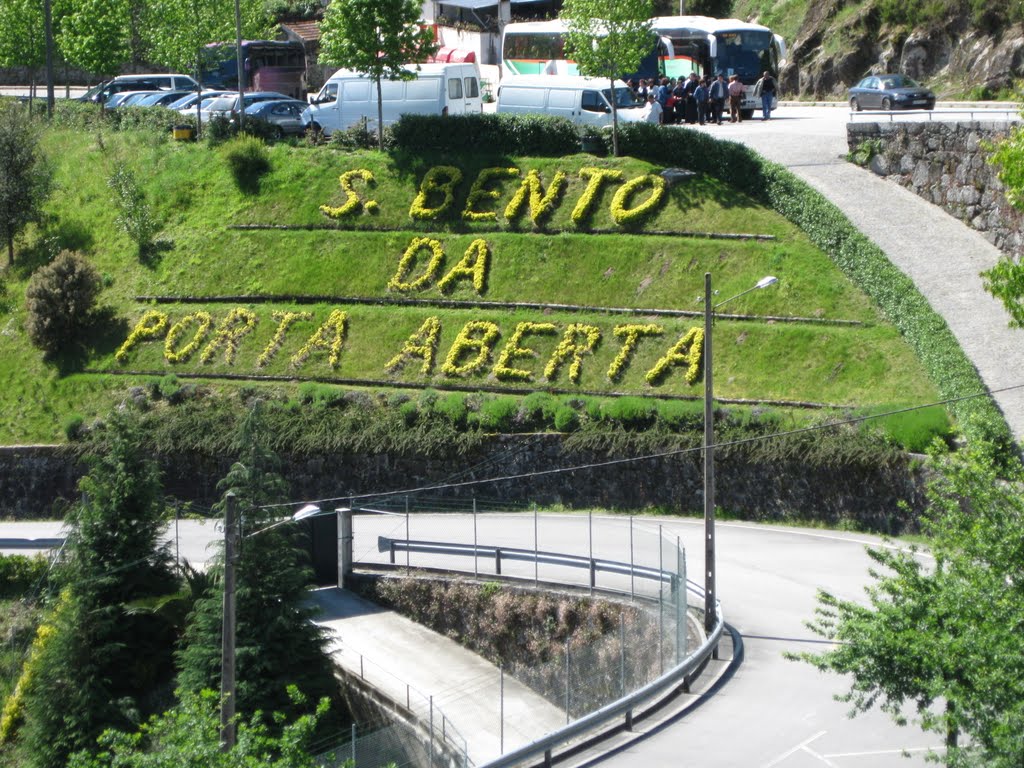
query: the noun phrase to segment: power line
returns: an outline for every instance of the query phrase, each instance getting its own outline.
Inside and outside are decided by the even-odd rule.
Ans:
[[[320,504],[367,499],[379,499],[393,496],[408,495],[539,477],[563,473],[591,470],[635,462],[646,461],[704,451],[703,445],[698,447],[676,449],[634,457],[611,459],[604,461],[494,477],[453,482],[445,482],[399,490],[349,495],[311,500],[307,503]],[[899,409],[768,434],[755,436],[714,444],[709,447],[715,450],[844,426],[940,405],[946,405],[1024,388],[1024,384],[1010,386]],[[260,509],[266,509],[293,506],[295,502],[266,504]]]

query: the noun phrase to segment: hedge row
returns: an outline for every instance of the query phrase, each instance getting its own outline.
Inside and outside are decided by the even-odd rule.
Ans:
[[[559,156],[578,153],[580,146],[580,134],[575,126],[566,119],[546,116],[487,113],[444,117],[417,115],[404,115],[391,129],[396,148],[414,153],[434,151],[493,154],[499,147],[501,154],[509,156]]]
[[[802,229],[879,308],[912,346],[945,400],[985,393],[985,385],[946,324],[919,293],[911,280],[892,264],[881,249],[860,233],[834,204],[782,166],[768,161],[744,145],[721,141],[701,132],[669,130],[645,122],[622,125],[619,136],[620,153],[666,166],[678,166],[716,177],[772,208]],[[396,127],[396,145],[401,149],[428,149],[454,152],[499,146],[511,154],[525,153],[555,155],[578,151],[579,145],[568,140],[573,127],[562,119],[540,118],[529,122],[530,150],[521,148],[514,130],[508,137],[500,135],[508,117],[522,116],[486,115],[460,119],[431,117],[403,118]],[[1004,456],[1016,455],[1010,430],[994,402],[989,397],[974,397],[949,404],[966,438],[991,444]],[[470,140],[473,130],[488,136],[485,142]],[[428,147],[417,135],[430,136]]]

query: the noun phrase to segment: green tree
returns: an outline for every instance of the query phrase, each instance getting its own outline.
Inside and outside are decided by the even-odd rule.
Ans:
[[[37,658],[32,682],[24,697],[24,721],[19,746],[27,764],[47,768],[63,766],[69,753],[88,747],[108,727],[125,727],[137,722],[140,714],[152,709],[161,695],[169,697],[175,636],[173,627],[159,616],[130,614],[125,607],[134,601],[175,591],[176,584],[167,548],[157,543],[166,521],[158,470],[143,448],[141,430],[133,413],[113,413],[87,458],[89,471],[79,484],[83,497],[65,518],[71,529],[65,548],[66,559],[57,572],[57,581],[64,585],[64,596],[49,622],[55,631]]]
[[[314,712],[302,714],[282,727],[281,736],[273,736],[258,718],[239,722],[237,744],[229,752],[221,752],[219,740],[219,703],[217,694],[207,689],[198,693],[185,693],[178,705],[144,724],[134,733],[112,730],[106,732],[99,738],[100,754],[82,750],[71,757],[67,768],[248,768],[315,768],[318,764],[306,748],[318,722],[328,710],[329,702],[325,699],[320,701]],[[288,693],[297,708],[308,709],[305,700],[293,686]]]
[[[298,528],[290,524],[250,535],[271,523],[280,513],[260,507],[287,499],[288,487],[280,474],[280,459],[266,447],[269,438],[258,406],[249,413],[240,427],[237,444],[241,456],[218,486],[223,492],[234,491],[241,511],[241,547],[236,573],[236,655],[237,711],[249,716],[258,711],[298,714],[285,692],[288,684],[295,684],[303,693],[316,698],[326,697],[336,704],[328,718],[334,726],[344,714],[323,630],[311,621],[315,613],[307,604],[307,589],[312,579],[306,551],[298,546]],[[180,689],[193,692],[220,686],[223,596],[223,565],[216,565],[213,574],[215,588],[197,602],[178,655]]]
[[[998,168],[998,176],[1004,185],[1006,198],[1016,208],[1024,211],[1024,129],[1019,127],[1013,129],[1008,136],[992,145],[988,160]],[[1010,327],[1024,327],[1024,266],[1003,258],[995,267],[982,273],[986,289],[1002,302],[1011,317]]]
[[[151,0],[145,33],[151,60],[174,71],[192,73],[201,91],[203,69],[211,54],[206,46],[211,43],[235,40],[236,32],[233,3],[218,0]],[[240,0],[239,5],[242,23],[242,37],[250,39],[269,37],[272,25],[264,0]],[[229,52],[235,53],[232,45]]]
[[[383,150],[383,114],[381,88],[381,80],[407,80],[415,78],[415,73],[406,68],[406,64],[423,62],[438,49],[430,28],[418,26],[422,5],[416,0],[334,0],[327,8],[324,18],[320,25],[321,33],[319,60],[321,64],[347,68],[366,74],[375,84],[377,95],[377,121],[378,147]]]
[[[29,71],[30,82],[34,87],[37,70],[45,64],[45,43],[43,9],[42,3],[29,0],[5,0],[0,6],[0,67],[26,67]]]
[[[135,5],[131,0],[75,0],[64,17],[57,36],[58,43],[69,63],[101,77],[110,77],[116,75],[124,64],[132,59],[133,47],[132,32],[129,20],[132,16]]]
[[[612,96],[613,155],[618,156],[618,104],[614,97],[616,80],[620,75],[638,70],[644,56],[652,50],[656,40],[651,28],[652,0],[566,0],[561,15],[567,22],[568,27],[565,39],[566,56],[576,61],[581,75],[609,78]]]
[[[15,257],[14,245],[16,237],[27,224],[41,218],[43,204],[49,196],[52,186],[52,170],[46,161],[39,146],[39,129],[18,103],[0,103],[0,239],[6,242],[8,251],[8,265],[13,265]]]
[[[901,723],[910,704],[920,728],[945,736],[947,766],[983,765],[994,768],[1024,765],[1024,578],[1020,575],[1024,554],[1024,476],[1018,464],[1006,477],[999,477],[990,456],[977,451],[943,460],[941,477],[929,490],[929,512],[923,524],[931,539],[932,562],[912,551],[871,548],[867,551],[881,569],[872,571],[875,581],[867,591],[867,605],[820,592],[816,619],[808,625],[821,636],[839,644],[829,651],[801,656],[820,669],[853,676],[851,689],[840,698],[851,704],[854,715],[877,705]]]

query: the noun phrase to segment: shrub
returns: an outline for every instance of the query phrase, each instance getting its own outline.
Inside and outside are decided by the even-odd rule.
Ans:
[[[461,393],[453,393],[444,397],[438,398],[433,407],[434,412],[450,421],[455,427],[462,428],[466,426],[468,414],[468,409],[465,395]]]
[[[118,212],[115,223],[136,245],[140,258],[145,257],[152,247],[154,237],[160,227],[145,196],[145,192],[137,180],[133,171],[120,164],[108,180],[108,185],[114,194],[114,205]]]
[[[0,554],[0,598],[5,599],[19,598],[24,596],[44,579],[48,570],[48,562],[40,553],[31,557],[22,555],[6,555]]]
[[[481,407],[478,419],[479,426],[486,431],[495,432],[509,432],[513,429],[519,408],[519,404],[516,398],[508,397],[500,397],[484,401]]]
[[[63,427],[63,431],[67,440],[72,442],[81,438],[83,434],[84,418],[78,414],[73,414],[65,420]]]
[[[603,409],[603,415],[606,420],[615,421],[627,430],[644,430],[653,425],[657,415],[657,405],[653,401],[637,397],[621,397],[607,402]]]
[[[556,431],[563,432],[571,432],[576,430],[579,426],[579,415],[576,410],[567,405],[561,405],[556,410],[554,416],[554,426]]]
[[[403,115],[393,128],[395,148],[415,152],[439,150],[461,153],[477,151],[492,152],[496,146],[509,155],[560,156],[577,153],[579,149],[579,135],[575,126],[568,119],[546,116],[487,113],[453,116]]]
[[[378,138],[376,130],[368,128],[368,122],[364,119],[344,130],[332,133],[329,142],[332,147],[348,150],[365,149],[378,149]],[[395,146],[395,137],[391,126],[385,126],[383,131],[384,149],[388,150]]]
[[[90,323],[101,284],[97,271],[77,252],[62,251],[53,262],[38,269],[33,275],[26,290],[27,310],[26,328],[31,342],[48,353],[54,353],[68,348],[82,338]]]
[[[880,429],[888,438],[909,452],[924,453],[936,438],[946,442],[951,438],[952,426],[945,408],[937,405],[925,408],[913,410],[869,420],[863,423],[864,429]],[[877,413],[891,409],[884,406],[872,410]]]
[[[522,401],[518,411],[517,420],[523,429],[544,429],[554,424],[554,416],[559,404],[557,399],[549,393],[543,392],[535,392],[526,396]]]
[[[687,401],[662,401],[657,404],[657,419],[672,431],[680,431],[703,428],[704,405],[702,400],[689,400]]]
[[[241,134],[225,143],[223,150],[227,162],[237,186],[245,194],[258,194],[261,177],[268,172],[271,168],[267,147],[261,139],[245,134]]]

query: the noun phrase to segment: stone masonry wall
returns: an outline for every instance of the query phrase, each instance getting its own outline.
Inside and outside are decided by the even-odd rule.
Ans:
[[[879,143],[878,151],[871,156],[868,166],[876,174],[892,179],[976,229],[1018,264],[1024,253],[1024,213],[1012,207],[1006,199],[1004,187],[997,174],[997,168],[987,162],[986,144],[1007,136],[1014,124],[1003,122],[915,122],[852,123],[848,125],[848,143],[851,153],[868,141]]]
[[[861,465],[810,466],[798,461],[758,465],[725,455],[716,458],[716,506],[747,520],[818,520],[834,525],[846,522],[876,530],[893,531],[912,529],[923,505],[922,480],[913,458],[891,468]],[[460,480],[523,474],[559,466],[577,466],[614,458],[600,452],[565,452],[560,435],[498,435],[469,455],[442,459],[410,455],[356,455],[290,458],[285,469],[292,499],[330,498],[408,488],[442,482],[457,475]],[[654,507],[696,515],[701,514],[703,503],[702,466],[699,453],[675,456],[457,489],[444,494],[469,501],[472,496],[516,502],[636,510]],[[0,518],[28,519],[58,516],[66,504],[77,497],[75,485],[84,470],[73,457],[57,448],[0,448]],[[228,460],[189,455],[161,458],[166,494],[207,507],[217,499],[216,483],[228,471]]]

